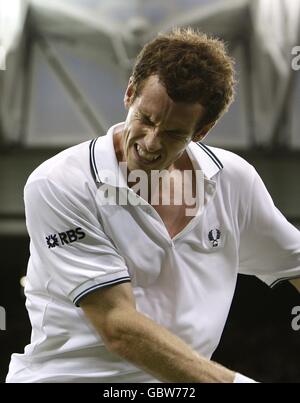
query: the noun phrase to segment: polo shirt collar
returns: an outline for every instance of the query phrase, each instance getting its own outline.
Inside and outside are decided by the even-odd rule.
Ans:
[[[212,150],[211,148],[200,142],[194,143],[196,142],[191,142],[187,148],[187,152],[189,156],[192,161],[195,159],[199,167],[203,172],[206,178],[211,179],[219,173],[223,168],[223,164]]]
[[[91,141],[90,146],[90,163],[91,171],[95,181],[98,183],[105,183],[117,187],[121,187],[128,188],[126,178],[117,160],[113,142],[113,132],[125,123],[120,123],[110,128],[105,136],[98,137]],[[206,178],[211,179],[221,170],[223,169],[223,164],[208,146],[200,142],[191,142],[187,148],[187,152],[195,167],[199,167],[203,172]]]
[[[119,123],[119,124],[112,126],[108,131],[106,135],[94,139],[90,144],[90,163],[91,171],[95,181],[98,183],[105,183],[115,187],[128,188],[127,183],[124,175],[120,168],[115,152],[113,140],[113,135],[116,129],[120,127],[124,123]]]

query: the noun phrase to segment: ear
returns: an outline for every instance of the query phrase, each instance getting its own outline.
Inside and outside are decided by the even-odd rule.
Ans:
[[[127,110],[128,110],[132,103],[134,95],[133,79],[134,78],[130,77],[127,88],[125,93],[124,100],[124,105]]]
[[[198,142],[203,140],[204,138],[213,127],[215,126],[216,122],[216,121],[206,124],[202,129],[197,130],[192,139],[193,142]]]

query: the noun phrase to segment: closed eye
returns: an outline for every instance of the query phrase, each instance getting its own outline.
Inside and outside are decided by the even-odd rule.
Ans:
[[[173,137],[180,138],[184,138],[185,136],[185,134],[181,132],[175,131],[166,131],[167,134]]]
[[[154,126],[154,124],[150,119],[149,117],[145,115],[141,115],[141,119],[143,123],[150,126]]]

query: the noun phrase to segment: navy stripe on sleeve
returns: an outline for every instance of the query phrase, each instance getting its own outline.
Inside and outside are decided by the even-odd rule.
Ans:
[[[126,277],[121,277],[121,278],[109,281],[99,284],[92,286],[88,288],[84,291],[79,294],[73,301],[73,302],[78,308],[79,304],[79,300],[83,298],[86,295],[98,289],[108,287],[106,286],[110,286],[127,282],[130,282],[131,280],[129,276],[124,276]]]

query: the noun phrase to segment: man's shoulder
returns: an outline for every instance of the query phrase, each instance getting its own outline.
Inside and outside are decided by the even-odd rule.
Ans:
[[[93,181],[90,169],[90,162],[89,147],[91,140],[90,140],[68,148],[62,151],[45,161],[34,170],[30,175],[26,183],[25,188],[32,183],[37,183],[45,181],[53,182],[59,187],[67,191],[73,188],[79,186],[87,181]]]
[[[244,168],[244,167],[248,168],[252,166],[251,164],[250,164],[243,158],[239,155],[231,151],[221,148],[211,146],[207,146],[211,151],[214,155],[215,154],[222,163],[225,168],[227,166],[231,168],[238,167]]]
[[[253,178],[253,174],[255,170],[253,166],[243,158],[234,152],[230,151],[220,148],[208,146],[211,152],[215,155],[222,165],[222,175],[228,178],[232,178],[236,180],[241,179],[241,180],[245,179],[249,179],[249,180]]]

